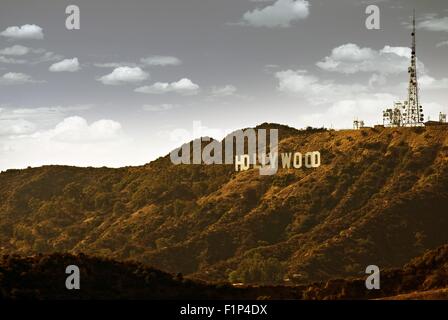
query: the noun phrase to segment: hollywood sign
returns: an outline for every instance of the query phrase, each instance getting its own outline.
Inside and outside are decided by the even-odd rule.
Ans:
[[[224,140],[220,142],[207,137],[203,137],[195,140],[191,143],[186,143],[179,148],[174,150],[170,154],[171,162],[176,165],[181,164],[235,164],[235,170],[240,171],[249,170],[251,167],[259,169],[260,175],[274,175],[278,170],[279,155],[278,150],[278,129],[247,129],[236,131],[226,136]],[[315,168],[319,167],[321,162],[320,154],[317,150],[312,152],[308,152],[303,155],[299,152],[291,153],[282,153],[280,157],[283,168],[291,168],[299,169],[304,165],[305,168]],[[268,140],[267,131],[269,131],[269,143]],[[204,141],[208,143],[203,147]]]
[[[303,167],[308,168],[315,168],[319,167],[321,163],[320,156],[320,152],[316,151],[311,152],[307,152],[304,156],[301,152],[289,153],[281,153],[280,156],[281,163],[283,168],[292,168],[299,169]],[[263,168],[265,166],[270,163],[277,163],[277,168],[279,159],[278,157],[278,153],[269,153],[267,158],[264,154],[259,162],[252,160],[251,159],[250,155],[245,155],[235,156],[235,171],[245,171],[250,169],[251,167],[257,169]],[[251,158],[256,160],[256,154]]]

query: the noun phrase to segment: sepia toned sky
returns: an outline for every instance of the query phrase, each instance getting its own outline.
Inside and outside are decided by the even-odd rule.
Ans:
[[[417,13],[417,50],[421,98],[426,118],[437,119],[440,111],[448,112],[448,67],[446,61],[448,54],[448,3],[444,0],[364,0],[126,0],[79,0],[63,1],[41,0],[2,0],[0,4],[0,170],[52,164],[87,166],[109,166],[140,165],[162,156],[189,139],[203,135],[222,138],[226,132],[267,122],[276,122],[300,128],[308,126],[340,128],[351,128],[354,117],[361,119],[369,125],[382,122],[382,110],[405,97],[411,41],[409,23],[413,8]],[[365,9],[370,3],[380,7],[380,30],[367,30]],[[80,6],[80,30],[67,30],[65,8],[71,4]]]

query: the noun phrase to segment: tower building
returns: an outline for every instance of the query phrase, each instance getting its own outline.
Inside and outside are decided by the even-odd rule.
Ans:
[[[401,102],[396,102],[393,108],[389,108],[383,111],[383,125],[394,127],[401,126],[407,126],[411,127],[424,125],[424,116],[422,107],[419,100],[419,94],[417,70],[416,41],[416,33],[415,10],[414,12],[412,22],[412,30],[411,59],[411,63],[408,69],[409,76],[408,93],[407,101]]]
[[[419,102],[419,93],[417,71],[416,43],[416,31],[415,12],[414,10],[412,25],[412,36],[411,59],[411,64],[408,69],[409,77],[408,94],[408,98],[403,108],[402,126],[419,126],[423,125],[424,120],[423,109]]]

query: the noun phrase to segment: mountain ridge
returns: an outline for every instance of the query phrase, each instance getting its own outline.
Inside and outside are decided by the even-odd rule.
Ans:
[[[321,129],[299,130],[279,125],[280,152],[303,152],[320,150],[323,164],[317,169],[280,169],[275,176],[260,176],[256,169],[236,173],[232,165],[171,165],[167,155],[143,166],[119,168],[80,168],[55,166],[8,171],[0,173],[0,248],[2,252],[23,254],[60,252],[83,253],[122,260],[131,258],[170,272],[181,272],[192,277],[209,281],[227,281],[262,284],[303,283],[341,277],[361,275],[368,264],[376,264],[382,267],[399,267],[424,251],[447,243],[446,229],[448,220],[444,212],[448,202],[448,165],[448,135],[446,131],[427,128],[378,128],[336,131]],[[273,128],[275,124],[264,124],[258,127]]]

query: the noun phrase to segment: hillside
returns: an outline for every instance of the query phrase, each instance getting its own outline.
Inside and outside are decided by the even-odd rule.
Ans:
[[[172,275],[135,262],[121,262],[82,255],[57,254],[22,257],[14,255],[0,257],[0,299],[133,299],[252,299],[397,299],[401,300],[414,299],[446,299],[448,287],[448,244],[437,249],[427,252],[409,263],[402,269],[385,270],[381,274],[381,290],[365,290],[364,279],[332,280],[309,285],[295,286],[257,286],[233,287],[226,283],[216,284],[208,284],[183,278],[180,274]],[[66,290],[64,268],[72,264],[78,265],[81,273],[81,290]]]
[[[321,151],[323,165],[315,169],[281,169],[275,176],[260,176],[258,170],[235,172],[233,166],[215,165],[172,165],[168,157],[160,158],[144,166],[117,169],[52,166],[22,170],[9,170],[0,174],[0,249],[2,253],[17,253],[22,255],[57,252],[81,253],[120,260],[133,259],[163,270],[205,280],[269,284],[282,283],[285,278],[295,283],[306,283],[340,277],[364,275],[366,265],[375,264],[381,268],[400,267],[414,257],[448,242],[448,217],[446,213],[448,204],[448,131],[425,128],[398,128],[333,131],[319,130],[297,130],[281,126],[264,124],[263,127],[280,127],[280,151],[291,152]]]

